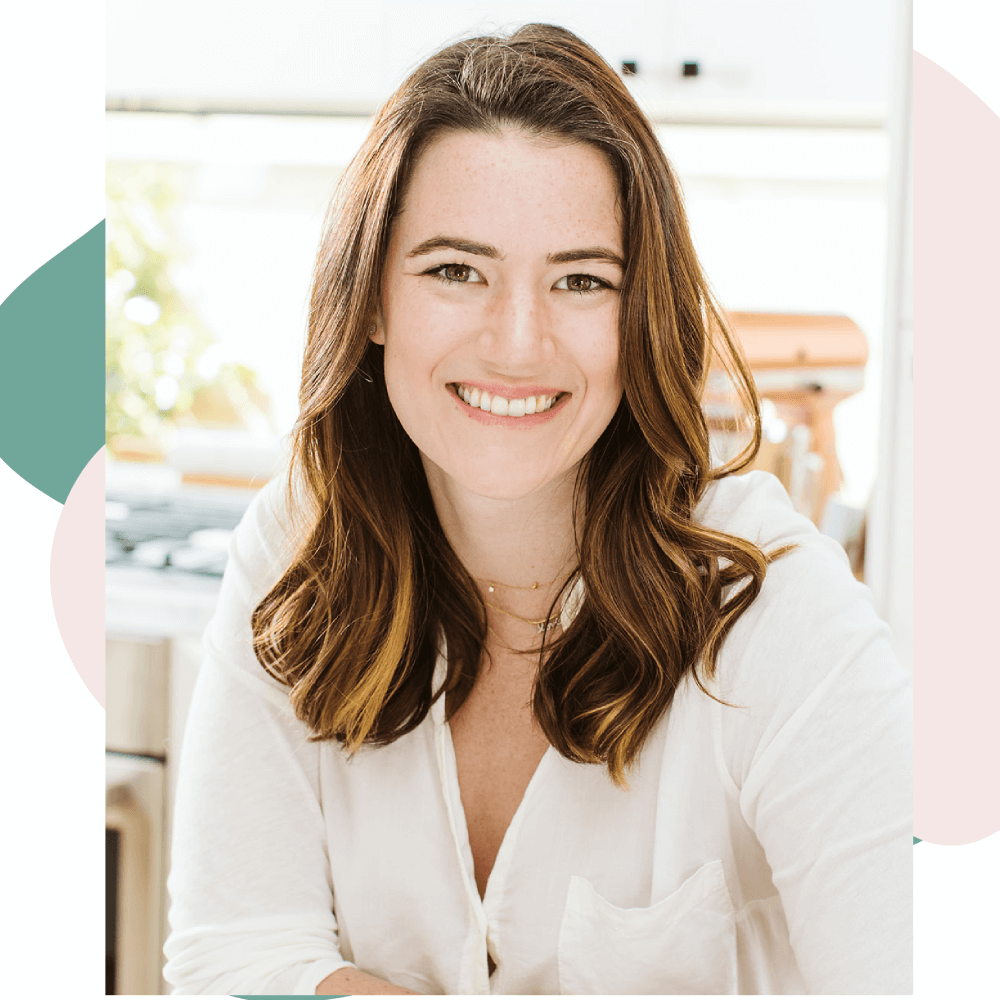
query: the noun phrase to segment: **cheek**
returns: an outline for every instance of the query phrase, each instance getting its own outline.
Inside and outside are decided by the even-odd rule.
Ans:
[[[425,333],[426,327],[413,317],[405,326],[396,326],[387,330],[385,350],[385,365],[387,382],[391,381],[400,385],[415,387],[425,384],[428,380],[435,364],[436,356],[434,338]]]
[[[605,325],[592,339],[586,356],[581,358],[581,363],[588,374],[588,384],[602,397],[621,396],[621,383],[619,375],[619,342],[616,324],[610,332]]]
[[[623,396],[623,389],[619,373],[617,336],[612,344],[605,344],[605,348],[600,357],[594,360],[589,387],[593,394],[593,411],[594,420],[592,431],[595,435],[595,441],[604,431],[614,416]]]
[[[386,364],[407,369],[406,374],[427,381],[439,364],[464,347],[470,338],[469,330],[474,328],[475,319],[469,312],[457,309],[454,304],[443,303],[434,295],[418,291],[408,296],[400,296],[387,316],[386,335]]]
[[[418,377],[420,370],[418,362],[406,352],[405,347],[391,337],[387,339],[384,369],[386,386],[390,403],[407,432],[412,434],[414,421],[423,408],[420,391],[422,381]]]
[[[418,300],[410,301],[410,310],[400,309],[386,319],[384,366],[386,384],[390,401],[400,417],[424,413],[431,398],[441,387],[437,374],[441,363],[450,353],[445,324],[435,320],[434,313]]]

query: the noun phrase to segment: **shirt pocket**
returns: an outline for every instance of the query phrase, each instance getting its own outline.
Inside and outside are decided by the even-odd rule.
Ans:
[[[605,900],[584,877],[571,876],[558,942],[559,989],[563,995],[625,994],[656,995],[736,994],[738,981],[735,915],[720,859],[704,864],[671,894],[650,907],[621,909]]]

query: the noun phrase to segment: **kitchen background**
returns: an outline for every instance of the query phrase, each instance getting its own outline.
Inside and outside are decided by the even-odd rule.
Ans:
[[[710,279],[743,341],[763,397],[767,439],[759,464],[780,474],[798,506],[844,545],[894,631],[901,659],[910,662],[911,501],[908,104],[909,4],[903,0],[665,0],[646,2],[423,3],[298,1],[282,4],[176,1],[168,6],[110,0],[107,6],[108,351],[107,592],[107,993],[166,993],[160,973],[172,791],[187,702],[199,666],[199,636],[212,612],[231,531],[255,491],[280,465],[284,437],[294,421],[310,271],[327,202],[339,175],[366,133],[371,114],[417,62],[456,36],[534,20],[562,23],[589,41],[617,68],[653,120],[682,181],[696,245]],[[730,449],[722,385],[711,409],[719,455]]]

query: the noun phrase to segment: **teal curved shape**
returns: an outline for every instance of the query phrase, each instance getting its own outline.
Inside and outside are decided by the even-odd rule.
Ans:
[[[0,304],[0,458],[21,477],[58,502],[64,503],[77,477],[104,442],[104,285],[105,227],[103,221],[36,270]]]

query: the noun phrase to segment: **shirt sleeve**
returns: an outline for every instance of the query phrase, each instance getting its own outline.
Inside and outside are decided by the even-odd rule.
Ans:
[[[734,628],[720,658],[720,695],[738,708],[718,707],[723,762],[739,792],[740,810],[763,848],[788,921],[790,939],[806,988],[810,994],[908,994],[912,992],[912,704],[910,677],[893,655],[888,627],[874,614],[870,592],[853,578],[842,549],[810,528],[797,530],[799,547],[771,565],[760,596]]]
[[[204,636],[205,655],[193,696],[183,740],[176,795],[171,872],[168,881],[171,932],[163,949],[168,960],[163,973],[176,994],[312,994],[326,976],[347,964],[340,954],[319,784],[321,743],[309,743],[306,728],[289,708],[287,688],[268,676],[254,657],[249,615],[287,565],[287,547],[282,526],[280,483],[272,483],[256,498],[235,533],[215,615]]]

